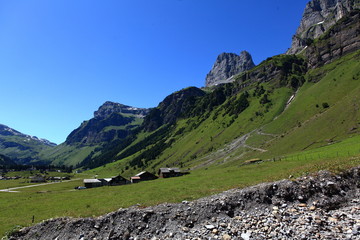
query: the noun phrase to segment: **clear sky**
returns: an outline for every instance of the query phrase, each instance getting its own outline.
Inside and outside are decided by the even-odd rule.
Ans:
[[[210,70],[218,55],[223,52],[239,53],[244,49],[251,53],[256,64],[273,55],[284,53],[290,45],[292,36],[298,27],[307,0],[104,0],[0,0],[0,122],[19,131],[58,143],[65,141],[67,135],[84,121],[93,117],[93,112],[107,100],[137,107],[156,107],[165,97],[173,92],[189,86],[203,87],[205,82],[205,76]]]

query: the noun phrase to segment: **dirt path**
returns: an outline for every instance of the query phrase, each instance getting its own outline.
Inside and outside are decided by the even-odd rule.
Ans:
[[[80,179],[78,177],[77,179],[67,180],[60,182],[55,182],[45,183],[30,185],[18,187],[9,188],[5,189],[0,189],[0,192],[20,192],[18,191],[13,191],[16,190],[26,188],[35,187],[39,186],[52,184],[59,183],[68,182],[78,180]]]

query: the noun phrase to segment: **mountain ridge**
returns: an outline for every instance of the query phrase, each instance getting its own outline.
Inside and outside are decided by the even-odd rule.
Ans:
[[[100,106],[98,110],[94,112],[94,117],[88,121],[84,121],[79,127],[71,132],[66,139],[65,144],[72,144],[76,143],[87,144],[97,144],[103,142],[107,142],[112,140],[116,138],[125,138],[128,134],[129,131],[139,125],[139,120],[141,123],[145,116],[149,113],[150,109],[133,107],[126,105],[118,103],[108,101]]]
[[[11,158],[15,163],[22,164],[41,164],[46,162],[46,159],[40,157],[40,153],[44,150],[53,148],[57,146],[56,144],[51,142],[47,140],[25,134],[22,133],[5,125],[0,124],[0,153],[6,156]]]

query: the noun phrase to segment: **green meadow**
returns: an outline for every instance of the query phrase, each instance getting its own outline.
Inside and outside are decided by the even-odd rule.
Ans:
[[[193,200],[234,188],[240,188],[266,182],[287,178],[291,175],[295,177],[306,175],[325,169],[338,172],[360,164],[359,142],[360,135],[328,146],[290,155],[280,157],[273,161],[244,165],[240,163],[225,167],[211,167],[204,169],[191,171],[191,174],[175,178],[157,180],[121,186],[105,187],[81,190],[77,190],[73,188],[82,184],[82,179],[93,175],[79,174],[74,176],[74,181],[64,182],[19,189],[15,192],[0,192],[0,235],[4,235],[20,226],[28,226],[54,217],[95,217],[123,208],[135,205],[142,207],[154,205],[166,202],[173,203],[180,202],[184,200]],[[22,179],[16,180],[0,181],[0,189],[26,185]]]

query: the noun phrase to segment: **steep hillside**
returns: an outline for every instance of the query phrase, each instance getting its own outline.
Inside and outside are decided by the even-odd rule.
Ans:
[[[271,57],[252,69],[234,77],[235,82],[219,85],[214,87],[201,96],[190,96],[181,102],[175,101],[173,107],[170,100],[165,102],[174,109],[182,109],[172,116],[177,121],[171,121],[153,128],[146,127],[152,117],[166,115],[165,108],[159,107],[150,112],[139,133],[129,145],[120,147],[110,155],[98,155],[94,160],[99,163],[108,157],[117,161],[94,171],[120,172],[130,175],[137,171],[144,169],[154,172],[161,166],[179,166],[185,169],[203,168],[220,164],[230,165],[242,163],[251,158],[271,159],[320,147],[343,140],[358,134],[360,120],[358,103],[360,94],[359,74],[359,47],[352,43],[359,42],[359,36],[348,29],[358,29],[358,11],[353,11],[316,40],[300,55],[282,55]],[[325,42],[338,42],[344,35],[350,34],[352,39],[342,46],[346,50],[339,54],[333,54],[325,61],[325,53],[315,61],[311,52],[321,48]],[[336,51],[338,45],[334,44],[327,51]]]
[[[240,76],[236,82],[219,86],[202,96],[188,96],[182,103],[174,102],[176,107],[182,109],[181,114],[175,115],[177,121],[163,126],[149,133],[146,119],[143,125],[143,132],[138,136],[143,136],[124,149],[113,155],[112,159],[118,159],[121,161],[109,165],[109,168],[131,172],[145,168],[151,171],[155,172],[158,167],[165,166],[173,166],[190,167],[204,163],[203,157],[216,150],[221,148],[227,143],[269,122],[283,111],[286,103],[296,89],[302,82],[301,76],[306,70],[306,64],[302,59],[294,56],[277,56],[266,61],[246,74]],[[262,73],[261,78],[252,77],[258,75],[257,71],[263,72],[266,68],[271,74]],[[161,116],[164,111],[161,107],[165,103],[160,103],[156,110]],[[105,158],[101,155],[96,158],[100,162]],[[146,117],[152,119],[152,112]]]
[[[0,153],[9,157],[19,164],[38,164],[47,163],[46,158],[42,158],[39,156],[40,152],[54,148],[57,144],[52,143],[47,140],[38,138],[34,136],[27,135],[13,129],[7,126],[0,124]]]
[[[338,140],[348,138],[345,129],[357,129],[356,109],[350,105],[357,100],[357,81],[351,81],[358,78],[357,50],[360,49],[359,40],[359,10],[354,10],[359,5],[357,0],[328,1],[324,0],[314,0],[307,5],[297,35],[307,32],[305,45],[295,47],[297,55],[286,54],[270,57],[257,66],[253,65],[250,54],[244,52],[239,56],[235,54],[221,54],[207,77],[207,88],[201,89],[194,87],[185,88],[166,97],[157,107],[150,110],[137,109],[119,104],[107,102],[94,114],[94,118],[84,122],[68,136],[67,141],[51,151],[46,151],[43,155],[52,159],[54,164],[76,165],[85,168],[92,168],[109,164],[102,169],[129,174],[145,169],[155,172],[160,166],[179,166],[183,168],[199,168],[217,164],[238,161],[242,162],[254,157],[269,158],[307,149],[311,146],[321,146],[313,142],[322,142],[326,139],[335,139],[329,132],[336,128]],[[331,120],[331,115],[336,116],[344,116],[341,121],[344,128],[334,125],[337,121]],[[315,31],[318,25],[325,26],[321,31]],[[314,24],[321,17],[324,22],[320,24]],[[293,111],[299,112],[295,119]],[[316,123],[321,131],[315,128]],[[309,28],[313,34],[309,35]],[[140,112],[128,112],[135,110]]]

